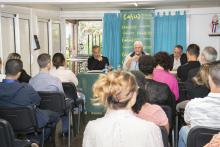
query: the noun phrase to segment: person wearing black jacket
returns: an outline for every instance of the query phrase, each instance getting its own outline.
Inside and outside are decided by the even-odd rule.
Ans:
[[[185,64],[186,62],[187,64],[187,57],[185,53],[183,53],[183,47],[180,45],[176,45],[176,46],[173,51],[173,55],[172,53],[170,56],[172,60],[172,66],[171,70],[177,70],[178,67]]]
[[[149,102],[153,104],[164,105],[170,106],[174,114],[176,105],[175,97],[168,86],[168,85],[153,80],[152,77],[153,70],[155,66],[154,58],[152,56],[146,55],[144,55],[139,58],[139,67],[140,71],[131,71],[135,76],[139,87],[146,90],[149,94]]]
[[[19,76],[18,81],[22,83],[22,82],[27,83],[29,83],[29,81],[31,78],[31,76],[27,74],[25,70],[23,68],[21,71],[20,78]],[[7,60],[12,59],[17,59],[21,60],[21,58],[20,54],[16,53],[10,53],[7,59]]]

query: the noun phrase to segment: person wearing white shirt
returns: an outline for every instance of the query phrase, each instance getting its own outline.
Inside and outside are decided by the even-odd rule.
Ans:
[[[184,114],[184,119],[187,125],[187,126],[182,127],[179,133],[179,146],[177,147],[185,147],[186,145],[188,133],[191,128],[197,126],[203,126],[207,127],[220,128],[220,77],[220,62],[218,61],[211,63],[209,69],[209,74],[208,79],[210,88],[210,92],[207,97],[201,98],[196,98],[189,101],[186,106]]]
[[[61,81],[62,82],[70,82],[74,83],[75,86],[79,85],[78,84],[78,80],[75,74],[70,70],[66,69],[65,64],[66,64],[64,55],[61,53],[55,53],[52,59],[53,64],[54,68],[50,70],[50,74],[54,76],[55,77],[59,78]]]
[[[139,57],[143,55],[145,55],[145,53],[143,51],[143,45],[141,41],[135,41],[134,46],[134,50],[133,52],[128,54],[125,58],[123,65],[123,69],[126,70],[139,70],[138,61]]]
[[[163,147],[163,145],[160,128],[153,123],[139,118],[132,112],[131,107],[135,104],[136,100],[137,92],[138,87],[134,77],[131,73],[123,71],[113,71],[106,74],[101,75],[98,79],[93,86],[93,91],[96,102],[103,104],[105,104],[107,108],[107,112],[104,117],[89,122],[86,127],[84,134],[83,141],[83,147]]]

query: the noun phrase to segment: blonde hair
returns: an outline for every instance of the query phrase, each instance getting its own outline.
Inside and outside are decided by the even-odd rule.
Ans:
[[[196,76],[194,78],[193,76],[193,81],[198,85],[204,85],[209,88],[208,76],[209,74],[209,66],[211,65],[207,64],[203,64],[200,68],[200,69]]]
[[[94,83],[93,88],[93,93],[95,98],[95,102],[101,104],[102,104],[113,109],[118,109],[127,107],[132,98],[136,98],[137,90],[137,85],[136,81],[134,77],[131,73],[123,71],[112,71],[105,75],[100,75],[99,79]]]

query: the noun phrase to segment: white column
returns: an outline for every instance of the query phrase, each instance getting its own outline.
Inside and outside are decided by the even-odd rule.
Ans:
[[[2,60],[3,63],[3,54],[2,41],[2,30],[1,27],[2,29],[1,24],[2,24],[1,19],[1,12],[0,15],[0,56]],[[0,69],[2,73],[4,73],[4,69],[2,65],[1,69]]]
[[[48,43],[49,53],[52,57],[53,54],[53,50],[52,41],[52,20],[50,19],[48,23]]]
[[[14,22],[15,26],[14,24],[15,28],[15,40],[16,48],[15,49],[17,53],[21,54],[20,45],[20,36],[19,21],[19,14],[15,14],[17,15],[14,17]]]

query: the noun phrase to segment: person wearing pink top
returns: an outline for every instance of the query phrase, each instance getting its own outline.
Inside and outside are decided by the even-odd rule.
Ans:
[[[138,93],[135,104],[132,108],[133,112],[135,113],[137,117],[144,119],[144,120],[152,122],[158,126],[165,128],[168,134],[169,134],[169,122],[166,114],[162,108],[158,105],[154,104],[150,104],[149,101],[149,97],[148,92],[143,89],[139,88]]]
[[[175,76],[169,72],[169,70],[171,67],[171,59],[167,52],[159,52],[153,57],[155,57],[155,61],[157,66],[156,67],[153,72],[153,80],[163,83],[167,84],[172,92],[175,96],[177,102],[179,99],[179,93],[178,82]]]

